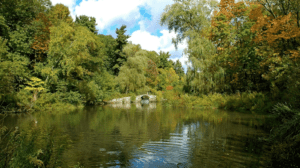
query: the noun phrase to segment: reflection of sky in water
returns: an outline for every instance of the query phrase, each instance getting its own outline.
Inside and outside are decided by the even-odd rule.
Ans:
[[[170,168],[175,167],[188,167],[192,166],[188,164],[192,163],[189,161],[190,155],[190,151],[193,147],[191,146],[190,139],[196,137],[201,139],[201,133],[196,133],[196,129],[200,126],[199,122],[188,125],[183,125],[182,127],[178,126],[174,132],[175,133],[170,133],[170,139],[163,139],[159,141],[150,141],[144,144],[132,154],[135,158],[130,160],[130,166],[135,167],[166,167]]]

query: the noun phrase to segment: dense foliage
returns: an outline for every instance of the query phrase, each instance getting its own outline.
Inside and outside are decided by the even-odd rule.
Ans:
[[[33,0],[29,2],[14,0],[16,1],[5,1],[1,2],[0,29],[0,43],[1,47],[0,52],[0,108],[1,112],[15,112],[52,109],[57,107],[70,106],[71,109],[82,104],[88,105],[101,103],[120,93],[131,94],[146,93],[152,89],[165,90],[168,85],[176,86],[180,84],[175,82],[176,78],[171,80],[166,78],[169,74],[172,76],[179,74],[182,79],[184,75],[182,65],[178,62],[175,64],[169,60],[170,54],[162,51],[159,54],[154,51],[148,51],[141,49],[140,45],[135,45],[128,41],[129,35],[126,35],[126,26],[124,25],[116,29],[117,38],[98,34],[96,28],[97,23],[94,17],[89,17],[84,15],[76,17],[75,21],[71,18],[69,8],[60,3],[52,7],[50,0]]]
[[[299,126],[300,90],[299,86],[300,72],[299,68],[300,54],[300,4],[298,0],[264,0],[246,1],[224,0],[174,0],[173,4],[166,7],[161,19],[161,25],[167,25],[169,30],[175,30],[177,37],[172,40],[176,48],[183,40],[187,40],[188,46],[184,53],[188,55],[190,64],[185,75],[180,61],[171,62],[169,52],[159,52],[143,50],[140,45],[132,44],[128,39],[125,24],[116,29],[117,39],[97,33],[95,17],[77,16],[74,22],[71,18],[69,8],[60,3],[52,7],[50,0],[3,0],[0,4],[0,112],[49,111],[66,107],[73,109],[83,104],[90,105],[102,103],[111,98],[123,94],[130,95],[133,99],[136,94],[151,92],[156,95],[158,100],[166,100],[168,105],[185,105],[204,108],[211,107],[242,111],[267,112],[276,114],[278,122],[270,139],[275,144],[272,155],[273,161],[279,160],[283,162],[282,166],[293,166],[293,160],[298,160],[299,149],[291,147],[299,146]],[[288,148],[298,154],[292,157],[292,162],[287,161],[290,156],[279,157],[275,149],[284,151]],[[39,156],[39,152],[34,151],[33,158]]]
[[[271,167],[296,167],[296,161],[299,157],[299,142],[298,119],[300,105],[299,70],[300,34],[300,4],[298,0],[285,1],[281,0],[263,0],[247,1],[221,0],[219,4],[216,0],[175,0],[174,4],[166,7],[161,19],[161,24],[168,25],[169,30],[175,30],[178,34],[173,43],[177,46],[182,40],[187,39],[188,47],[185,52],[189,56],[189,60],[192,66],[188,68],[184,90],[199,97],[189,100],[186,95],[180,99],[173,98],[170,104],[184,104],[188,101],[190,105],[202,107],[206,105],[222,108],[241,111],[266,112],[274,113],[278,121],[274,126],[270,140],[273,149],[271,153],[272,159]],[[210,100],[215,97],[221,97],[211,102],[205,100]]]

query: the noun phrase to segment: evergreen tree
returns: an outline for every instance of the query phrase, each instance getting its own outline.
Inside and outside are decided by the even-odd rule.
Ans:
[[[171,68],[172,66],[172,61],[170,60],[168,60],[170,56],[171,56],[169,52],[166,52],[160,51],[159,56],[159,61],[160,59],[158,66],[158,68],[166,69],[167,68]]]
[[[113,65],[112,69],[113,69],[115,75],[118,75],[120,70],[120,68],[127,60],[127,59],[124,52],[123,51],[124,46],[128,43],[127,39],[131,37],[129,35],[125,35],[126,29],[125,31],[126,26],[124,25],[123,24],[119,30],[117,27],[116,31],[117,37],[116,41],[117,43],[115,49],[115,53],[113,61]]]

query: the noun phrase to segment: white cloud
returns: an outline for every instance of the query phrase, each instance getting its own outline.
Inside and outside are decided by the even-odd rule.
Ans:
[[[138,30],[132,33],[131,37],[128,40],[133,42],[135,44],[139,44],[141,45],[143,49],[149,50],[153,50],[157,52],[159,52],[159,50],[166,51],[175,51],[175,47],[174,46],[171,42],[173,37],[174,37],[177,35],[173,32],[169,33],[169,31],[167,30],[162,30],[159,32],[163,34],[163,35],[159,37],[154,35],[151,35],[151,33],[142,29],[140,30]],[[180,44],[179,48],[178,49],[180,50],[187,46],[185,45],[187,44]],[[141,26],[139,27],[142,27],[143,22],[139,22]]]
[[[117,20],[122,20],[126,22],[134,22],[141,17],[139,11],[139,6],[144,4],[145,0],[132,0],[128,1],[120,0],[83,0],[79,5],[75,7],[75,14],[79,16],[80,15],[85,15],[95,17],[98,24],[98,29],[102,30],[109,27],[111,23]]]
[[[159,53],[160,50],[166,52],[175,53],[179,55],[171,55],[170,59],[174,61],[179,60],[182,64],[184,67],[186,72],[187,65],[188,66],[190,65],[185,62],[189,60],[187,56],[182,54],[184,49],[187,47],[187,42],[185,41],[182,43],[178,45],[178,49],[177,52],[172,42],[172,38],[176,37],[176,35],[174,31],[170,32],[167,30],[161,30],[160,33],[164,34],[160,37],[152,35],[148,32],[143,30],[138,30],[134,32],[133,32],[131,36],[128,40],[130,41],[134,44],[140,44],[142,48],[151,51],[153,50]]]
[[[149,33],[150,32],[140,30],[136,30],[138,31],[133,32],[131,36],[128,40],[133,42],[135,44],[140,44],[143,49],[149,50],[153,50],[157,52],[160,45],[159,40],[160,42],[160,37],[154,36]]]
[[[174,0],[132,0],[128,1],[120,0],[82,0],[79,5],[75,6],[76,0],[51,0],[53,4],[61,3],[69,7],[71,12],[71,16],[75,19],[75,15],[79,16],[80,15],[85,15],[95,17],[98,24],[97,28],[101,31],[108,28],[116,22],[120,24],[127,24],[127,27],[130,27],[130,25],[134,25],[138,19],[142,17],[139,12],[139,7],[144,6],[148,10],[149,10],[152,17],[152,21],[147,21],[147,27],[144,27],[149,31],[153,31],[157,29],[161,29],[160,23],[160,16],[164,9],[166,5],[172,4]]]
[[[76,1],[77,0],[51,0],[53,6],[59,3],[61,3],[67,6],[74,6]]]
[[[151,20],[145,20],[144,23],[145,26],[144,29],[150,32],[156,31],[158,29],[164,29],[160,25],[160,17],[166,5],[173,3],[173,0],[132,0],[128,1],[120,0],[82,0],[76,7],[76,0],[51,0],[53,4],[61,3],[69,7],[72,16],[75,20],[75,16],[86,15],[91,17],[95,17],[98,25],[97,29],[101,31],[106,30],[110,33],[115,34],[108,29],[112,26],[117,24],[119,26],[123,24],[127,25],[127,28],[133,27],[137,21],[143,18],[139,11],[139,7],[145,7],[149,12],[152,17]]]
[[[95,17],[98,25],[97,27],[100,31],[104,30],[108,30],[108,33],[115,33],[110,30],[110,27],[116,24],[119,26],[123,24],[127,25],[127,28],[133,27],[137,21],[140,26],[140,30],[138,30],[132,33],[129,41],[131,41],[135,44],[140,44],[143,49],[149,50],[153,50],[157,52],[160,50],[171,53],[172,55],[170,59],[176,61],[178,58],[185,68],[186,70],[186,66],[185,62],[188,60],[187,56],[182,56],[183,50],[187,47],[187,43],[185,41],[181,44],[179,44],[177,52],[172,42],[172,38],[176,36],[175,32],[170,32],[164,27],[160,26],[160,18],[163,11],[166,6],[172,4],[174,0],[132,0],[128,1],[120,0],[82,0],[76,7],[76,0],[51,0],[53,5],[61,3],[69,7],[72,17],[75,18],[75,15],[86,15],[91,17]],[[149,12],[153,18],[151,20],[145,19],[140,15],[139,9],[142,5],[144,7],[151,12]],[[151,36],[151,32],[155,32],[157,30],[162,30],[159,32],[163,35],[160,37],[152,35]]]

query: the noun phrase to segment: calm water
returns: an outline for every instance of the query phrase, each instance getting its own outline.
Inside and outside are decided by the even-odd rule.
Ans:
[[[45,127],[49,127],[54,126],[60,129],[60,133],[68,136],[72,141],[72,147],[66,150],[63,155],[64,165],[75,165],[79,162],[86,167],[166,167],[170,168],[183,167],[201,167],[205,168],[216,167],[264,167],[266,148],[259,140],[267,134],[259,128],[265,121],[266,116],[215,110],[199,110],[184,108],[172,108],[164,107],[158,104],[151,104],[144,106],[133,104],[122,106],[109,106],[88,108],[67,114],[52,115],[40,114],[24,114],[7,116],[4,121],[4,125],[11,127],[19,126],[22,130],[28,122],[37,121],[36,126]]]

